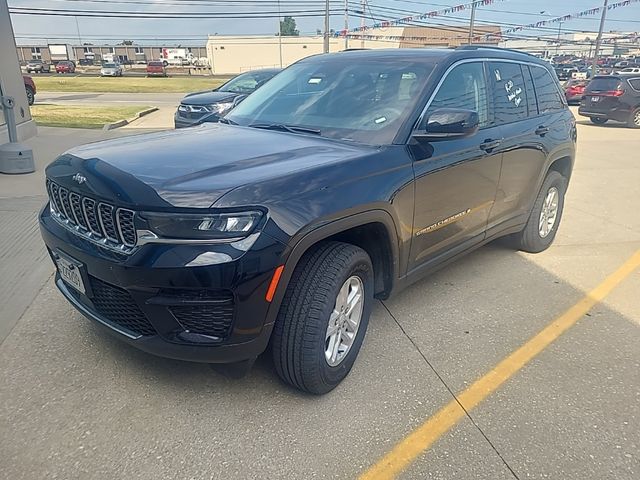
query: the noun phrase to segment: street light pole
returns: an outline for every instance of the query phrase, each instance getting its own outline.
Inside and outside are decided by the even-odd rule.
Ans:
[[[326,0],[325,5],[325,11],[324,26],[325,30],[324,35],[324,53],[329,53],[329,39],[330,17],[329,13],[330,5],[330,1]]]
[[[608,0],[604,0],[604,5],[600,22],[599,30],[598,35],[596,41],[595,50],[592,64],[592,68],[591,77],[594,77],[596,74],[597,65],[599,56],[602,38],[606,18],[606,14],[608,7]]]
[[[471,44],[473,43],[474,30],[475,18],[476,13],[477,3],[474,2],[472,5],[471,15],[470,17],[469,34],[468,43]]]

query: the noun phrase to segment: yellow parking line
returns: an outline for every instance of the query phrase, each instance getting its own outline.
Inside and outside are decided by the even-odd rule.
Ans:
[[[454,399],[402,440],[387,454],[360,476],[361,480],[393,479],[404,470],[443,435],[453,427],[470,411],[490,395],[565,332],[579,321],[592,308],[602,300],[640,265],[640,249],[629,259],[578,302],[557,318],[536,335],[496,365],[493,369],[477,380],[458,396],[458,402]]]

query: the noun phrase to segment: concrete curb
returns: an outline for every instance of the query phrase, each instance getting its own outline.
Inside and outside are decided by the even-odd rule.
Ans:
[[[158,110],[158,107],[151,107],[137,113],[132,117],[128,119],[124,119],[111,123],[105,124],[101,130],[106,131],[118,128],[127,125],[132,122],[142,117]]]

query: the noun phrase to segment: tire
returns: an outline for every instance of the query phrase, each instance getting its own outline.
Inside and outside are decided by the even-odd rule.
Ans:
[[[630,115],[629,119],[627,123],[628,127],[631,128],[639,129],[640,127],[640,108],[636,108]]]
[[[25,87],[27,99],[30,106],[34,104],[35,99],[35,95],[32,88],[28,86]]]
[[[293,273],[280,308],[272,336],[272,353],[276,371],[284,381],[301,390],[314,394],[324,394],[336,387],[350,372],[364,339],[373,303],[373,268],[368,254],[360,248],[349,244],[337,242],[326,242],[315,246],[303,256]],[[350,285],[361,289],[361,304],[354,309],[352,319],[356,320],[357,311],[361,312],[359,323],[354,333],[352,328],[351,345],[335,356],[330,353],[324,352],[338,352],[342,344],[341,328],[336,326],[341,320],[343,325],[354,327],[345,318],[334,313],[339,302],[338,294],[346,285],[349,293],[358,291]],[[334,328],[339,340],[338,349],[331,349],[333,337],[328,337],[329,318],[335,318]]]
[[[515,247],[520,250],[531,253],[538,253],[544,251],[552,244],[558,229],[562,216],[564,204],[564,198],[567,186],[567,180],[558,172],[553,170],[548,172],[536,199],[528,221],[524,229],[520,232],[512,237]],[[553,224],[549,227],[547,222],[548,231],[545,236],[542,233],[541,220],[543,206],[553,188],[557,193],[557,201],[556,212]]]
[[[590,119],[592,123],[596,124],[597,125],[602,125],[608,122],[608,120],[607,118],[597,117],[591,117]]]

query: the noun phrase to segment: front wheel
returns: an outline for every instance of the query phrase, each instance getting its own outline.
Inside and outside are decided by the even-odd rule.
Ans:
[[[336,387],[349,373],[361,348],[367,328],[373,301],[373,268],[368,254],[360,248],[350,244],[335,242],[327,242],[318,245],[304,255],[294,271],[284,296],[273,332],[272,351],[276,371],[283,380],[301,390],[316,394],[324,394]]]
[[[513,236],[516,248],[531,253],[538,253],[547,249],[553,241],[557,232],[563,212],[565,194],[568,180],[556,171],[549,171],[536,199],[528,221],[524,229],[519,233]]]
[[[608,122],[608,120],[607,118],[597,117],[591,117],[590,119],[592,123],[596,124],[597,125],[602,125]]]

